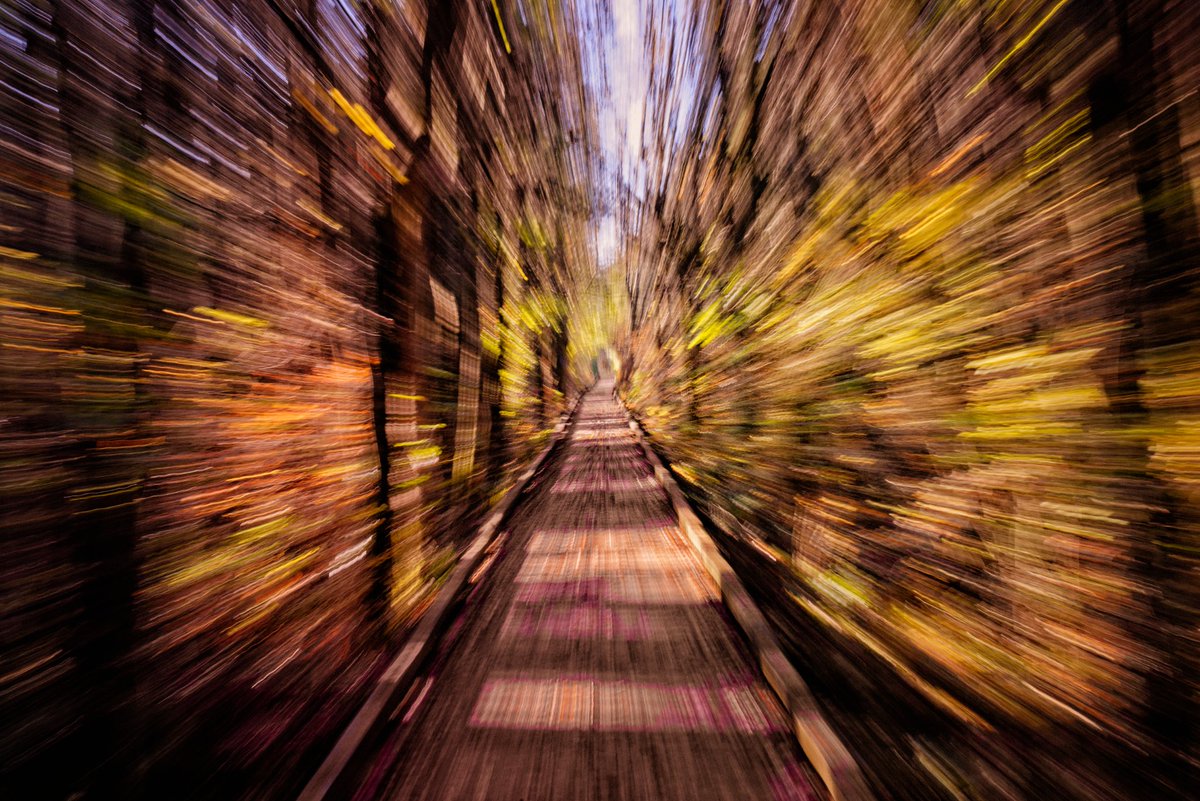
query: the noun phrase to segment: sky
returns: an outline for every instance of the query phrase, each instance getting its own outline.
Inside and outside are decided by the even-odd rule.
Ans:
[[[617,256],[622,235],[616,213],[617,192],[621,184],[637,174],[641,159],[640,144],[648,82],[644,42],[647,20],[641,0],[614,0],[609,7],[612,26],[600,37],[591,75],[593,96],[601,100],[598,115],[602,167],[598,189],[602,194],[601,212],[596,231],[597,262],[603,268],[610,266]]]
[[[645,197],[649,168],[643,150],[643,136],[652,141],[652,131],[643,131],[654,64],[647,50],[647,33],[652,24],[661,31],[672,30],[680,36],[691,0],[599,0],[591,12],[598,17],[608,12],[611,25],[596,26],[604,32],[593,39],[597,44],[590,59],[589,74],[593,97],[600,99],[598,112],[599,138],[603,168],[598,182],[603,201],[596,231],[597,263],[604,269],[619,257],[622,240],[631,232],[623,231],[616,200],[624,187],[640,199]],[[669,103],[676,111],[677,127],[673,132],[676,142],[684,134],[694,101],[696,75],[692,65],[694,58],[682,41],[676,40],[675,60],[669,70],[676,81]],[[657,66],[665,72],[667,65],[661,61]],[[656,58],[665,59],[666,53],[662,51]]]

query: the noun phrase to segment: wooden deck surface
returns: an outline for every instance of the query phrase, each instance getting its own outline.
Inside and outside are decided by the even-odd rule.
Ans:
[[[464,606],[426,676],[419,681],[354,790],[354,801],[454,800],[507,801],[684,801],[824,798],[820,784],[792,738],[783,709],[763,681],[711,585],[679,533],[662,492],[627,425],[629,418],[603,383],[583,399],[571,437],[513,515],[497,564]]]

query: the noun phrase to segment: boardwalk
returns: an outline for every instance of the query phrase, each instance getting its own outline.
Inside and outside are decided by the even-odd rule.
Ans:
[[[356,801],[434,799],[502,801],[772,799],[819,799],[818,783],[789,734],[783,710],[762,681],[705,576],[675,526],[665,499],[629,430],[625,411],[611,398],[611,385],[596,388],[584,399],[571,438],[513,518],[499,561],[456,623],[433,666],[357,788]]]

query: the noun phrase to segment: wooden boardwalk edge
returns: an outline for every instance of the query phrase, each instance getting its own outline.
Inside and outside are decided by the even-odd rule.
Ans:
[[[338,739],[333,748],[300,794],[296,801],[327,801],[364,743],[383,726],[388,712],[408,691],[451,621],[451,614],[485,552],[534,476],[547,462],[551,453],[567,438],[572,421],[587,390],[579,394],[553,431],[551,439],[497,504],[482,524],[431,605],[407,639],[401,650],[381,676],[368,697]]]
[[[716,545],[673,476],[650,444],[648,436],[631,414],[629,424],[652,467],[656,478],[667,493],[681,530],[696,552],[705,569],[716,583],[723,601],[750,643],[765,678],[790,715],[796,739],[835,801],[869,801],[872,797],[859,766],[829,723],[803,679],[783,653],[770,625],[732,568],[720,554]]]

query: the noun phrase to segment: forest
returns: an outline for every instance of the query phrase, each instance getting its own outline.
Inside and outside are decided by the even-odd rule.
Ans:
[[[880,799],[1185,799],[1200,768],[1200,326],[1200,149],[1200,5],[1178,0],[621,0],[15,0],[0,7],[0,511],[8,557],[0,565],[0,784],[22,799],[294,797],[434,597],[477,526],[545,446],[572,404],[612,364],[621,397],[758,601]]]

